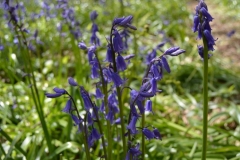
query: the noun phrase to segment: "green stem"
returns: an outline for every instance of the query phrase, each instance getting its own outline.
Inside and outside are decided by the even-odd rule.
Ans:
[[[125,132],[124,118],[123,113],[123,106],[121,96],[121,91],[120,87],[117,87],[117,94],[119,105],[120,114],[121,122],[121,132],[122,136],[123,150],[123,154],[125,157],[126,153],[126,147]]]
[[[121,10],[121,16],[124,16],[124,4],[123,0],[119,0],[120,4],[121,8],[120,6]]]
[[[121,121],[121,132],[123,148],[123,156],[127,155],[126,154],[126,149],[127,149],[126,147],[125,132],[124,120],[123,111],[123,106],[122,102],[121,89],[120,87],[116,87],[117,91],[117,95],[119,104],[120,115]],[[113,57],[113,69],[116,74],[117,72],[117,67],[115,59],[115,53],[113,45],[113,39],[112,37],[114,29],[115,26],[112,26],[110,34],[110,46],[112,51]]]
[[[204,69],[203,84],[203,116],[203,135],[202,142],[203,140],[202,155],[202,160],[206,160],[207,143],[207,139],[208,121],[208,48],[207,41],[205,36],[203,36],[204,52],[204,66],[203,71]]]
[[[18,28],[23,40],[23,44],[24,44],[28,52],[27,53],[23,52],[23,55],[25,63],[24,64],[27,71],[27,73],[31,73],[31,76],[27,76],[28,83],[31,85],[32,83],[34,87],[30,87],[32,95],[33,100],[37,110],[38,114],[44,133],[50,153],[54,152],[53,151],[53,147],[51,143],[51,138],[49,134],[44,116],[43,110],[42,109],[42,105],[40,101],[40,97],[38,91],[38,89],[36,83],[35,77],[31,60],[31,52],[28,48],[27,40],[21,26],[16,23],[18,22],[13,21],[14,28],[20,43],[20,37],[17,30]]]
[[[142,160],[146,159],[145,158],[145,137],[143,133],[142,135]],[[146,127],[145,126],[145,113],[143,113],[142,116],[142,128]]]
[[[80,128],[83,132],[83,140],[86,153],[87,160],[90,160],[90,154],[88,145],[87,140],[88,138],[87,133],[87,129],[86,124],[84,127],[82,123],[80,123],[79,126]],[[77,109],[76,103],[75,102],[72,96],[68,93],[66,93],[69,97],[73,103],[74,109],[74,111],[76,111],[78,118],[78,119],[82,119],[78,110]],[[86,118],[85,116],[84,123],[85,125],[86,123]]]
[[[111,126],[109,121],[107,121],[108,135],[107,133],[108,137],[107,135],[108,143],[108,154],[106,150],[106,149],[104,136],[100,121],[98,118],[98,114],[96,114],[98,120],[100,133],[102,134],[102,140],[104,152],[105,160],[107,160],[109,156],[111,160],[112,148],[112,139]],[[98,62],[99,66],[100,74],[102,85],[102,90],[104,94],[104,104],[106,108],[106,113],[108,113],[107,100],[108,95],[107,88],[107,84],[105,83],[102,67],[99,60],[98,55],[95,51],[95,56]]]

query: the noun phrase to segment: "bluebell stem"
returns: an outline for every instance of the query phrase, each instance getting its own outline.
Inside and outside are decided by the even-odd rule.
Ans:
[[[194,19],[193,32],[198,31],[198,38],[203,40],[203,46],[198,46],[198,52],[200,56],[203,60],[204,61],[203,70],[203,122],[202,147],[202,160],[205,160],[207,156],[207,141],[208,119],[208,59],[212,56],[208,54],[208,51],[212,51],[214,50],[215,40],[212,35],[211,28],[209,22],[213,20],[213,17],[209,14],[207,6],[204,2],[203,0],[200,0],[198,5],[197,5],[195,10],[196,12]],[[198,16],[198,21],[196,16]]]

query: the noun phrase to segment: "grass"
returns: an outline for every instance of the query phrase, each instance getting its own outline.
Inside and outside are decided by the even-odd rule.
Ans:
[[[51,12],[57,14],[55,18],[42,17],[32,20],[29,13],[41,11],[40,4],[24,2],[28,15],[24,21],[31,34],[26,35],[30,38],[37,28],[39,33],[38,38],[44,44],[37,44],[34,40],[30,41],[36,48],[31,55],[32,68],[35,74],[44,116],[54,148],[53,152],[49,152],[35,104],[34,103],[25,72],[23,54],[26,50],[13,43],[14,33],[7,25],[8,21],[2,18],[0,22],[0,44],[4,45],[4,50],[0,52],[0,129],[0,159],[84,159],[83,141],[73,125],[70,117],[61,112],[66,102],[64,98],[54,100],[45,98],[43,93],[48,92],[55,86],[66,88],[75,98],[79,98],[79,92],[67,85],[67,77],[72,76],[89,91],[93,92],[93,84],[89,75],[90,68],[87,64],[87,55],[76,46],[79,41],[89,42],[91,23],[89,19],[89,13],[93,10],[97,10],[99,16],[96,22],[99,26],[99,34],[102,44],[98,51],[103,60],[106,50],[106,42],[105,37],[110,31],[111,21],[114,17],[131,14],[135,17],[133,23],[139,30],[131,34],[130,52],[136,55],[132,61],[125,75],[129,80],[131,88],[139,88],[144,68],[138,65],[143,62],[144,56],[155,46],[167,38],[168,42],[164,49],[174,45],[186,49],[187,53],[177,58],[168,58],[172,70],[171,74],[164,73],[164,79],[159,85],[163,92],[154,99],[154,115],[146,115],[146,123],[151,123],[160,130],[163,137],[163,141],[146,141],[146,147],[147,159],[181,160],[196,160],[201,159],[202,143],[201,139],[202,127],[202,78],[203,74],[201,68],[202,62],[196,52],[197,45],[196,36],[191,30],[193,7],[198,2],[182,1],[174,0],[170,3],[164,0],[160,2],[144,0],[140,1],[124,1],[124,10],[117,9],[121,6],[118,2],[106,1],[105,5],[95,1],[82,1],[80,5],[78,1],[73,1],[69,4],[76,10],[77,19],[81,22],[80,27],[83,36],[77,41],[69,32],[68,25],[63,25],[63,32],[67,36],[61,37],[56,27],[62,20],[60,10],[55,10],[53,4]],[[222,37],[224,38],[225,32],[218,32],[219,28],[217,22],[213,27],[213,32],[218,38],[217,45],[209,64],[209,123],[207,159],[212,160],[228,159],[232,160],[239,159],[240,153],[240,130],[239,126],[240,120],[240,109],[239,100],[240,80],[238,66],[230,62],[236,59],[239,52],[239,46],[232,47],[235,40],[240,40],[238,31],[232,37],[227,39],[229,45],[236,54],[233,58],[227,56],[228,48],[222,46]],[[219,13],[215,16],[223,19],[214,19],[219,22],[229,20],[223,27],[233,25],[239,20],[239,9],[236,5],[237,1],[223,1],[215,0],[209,4],[210,13],[215,17],[214,13]],[[93,159],[101,159],[97,156],[101,150],[97,144],[94,151],[90,150]],[[78,99],[77,104],[81,110],[82,102]],[[114,147],[113,152],[114,158],[118,156]],[[124,94],[123,99],[128,100],[128,94]],[[219,8],[213,6],[219,4]],[[0,13],[3,14],[3,9]]]

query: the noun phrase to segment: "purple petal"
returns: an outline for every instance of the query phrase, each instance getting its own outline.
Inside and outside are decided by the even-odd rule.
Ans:
[[[163,66],[168,73],[172,72],[171,71],[166,58],[164,56],[161,58]]]
[[[68,78],[68,83],[72,86],[78,86],[77,82],[71,77]]]

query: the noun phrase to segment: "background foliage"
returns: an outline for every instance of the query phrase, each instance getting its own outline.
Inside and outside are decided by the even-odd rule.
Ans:
[[[166,75],[159,85],[163,92],[154,99],[154,116],[147,115],[146,120],[160,130],[163,136],[163,141],[146,141],[147,147],[148,159],[178,160],[197,159],[201,158],[202,104],[202,62],[197,53],[197,44],[196,35],[191,31],[194,9],[197,2],[188,0],[174,0],[170,2],[166,0],[159,1],[153,0],[135,0],[123,1],[124,7],[118,1],[104,0],[100,1],[95,0],[69,1],[69,6],[75,10],[75,17],[80,23],[81,38],[77,39],[70,33],[69,26],[61,16],[61,10],[56,7],[56,2],[45,1],[48,5],[50,14],[48,16],[46,7],[42,1],[29,1],[23,0],[18,4],[23,4],[26,9],[26,14],[19,11],[24,18],[24,25],[29,31],[27,37],[33,48],[31,58],[46,122],[54,147],[54,152],[49,153],[39,118],[31,96],[30,85],[26,80],[23,53],[28,51],[15,42],[17,37],[14,32],[8,25],[8,19],[4,16],[6,12],[1,8],[0,13],[1,17],[0,26],[0,45],[5,47],[0,52],[0,103],[0,159],[84,159],[84,152],[81,138],[73,125],[70,117],[61,111],[64,107],[66,99],[60,98],[55,100],[45,98],[44,93],[56,86],[65,88],[73,93],[75,97],[79,97],[79,93],[67,85],[67,77],[72,76],[89,91],[93,93],[93,82],[88,74],[90,70],[85,53],[78,48],[77,44],[81,41],[89,44],[91,25],[89,15],[91,11],[96,10],[99,15],[96,22],[99,26],[99,36],[101,40],[101,46],[98,51],[104,58],[107,43],[105,38],[109,33],[113,18],[131,14],[135,17],[133,23],[138,29],[130,37],[128,53],[135,54],[135,58],[131,61],[130,67],[125,74],[131,87],[138,88],[145,68],[143,64],[146,54],[160,42],[167,41],[165,49],[171,46],[179,46],[186,50],[185,54],[173,59],[169,59],[172,73]],[[213,35],[218,38],[216,49],[210,61],[209,101],[209,138],[208,159],[214,160],[227,159],[235,160],[240,159],[240,101],[239,56],[240,50],[239,43],[240,37],[238,23],[240,19],[240,3],[236,0],[216,0],[207,2],[211,15],[215,18],[213,25]],[[96,155],[93,159],[101,159],[97,157],[100,146],[96,146],[96,150],[91,155]],[[37,40],[32,39],[35,29],[39,30]],[[235,33],[231,36],[226,35],[234,29]],[[57,29],[63,21],[61,33]],[[80,111],[81,109],[81,101],[77,100]],[[127,102],[128,94],[123,95]],[[16,4],[16,0],[11,3]],[[117,148],[112,151],[117,152]]]

